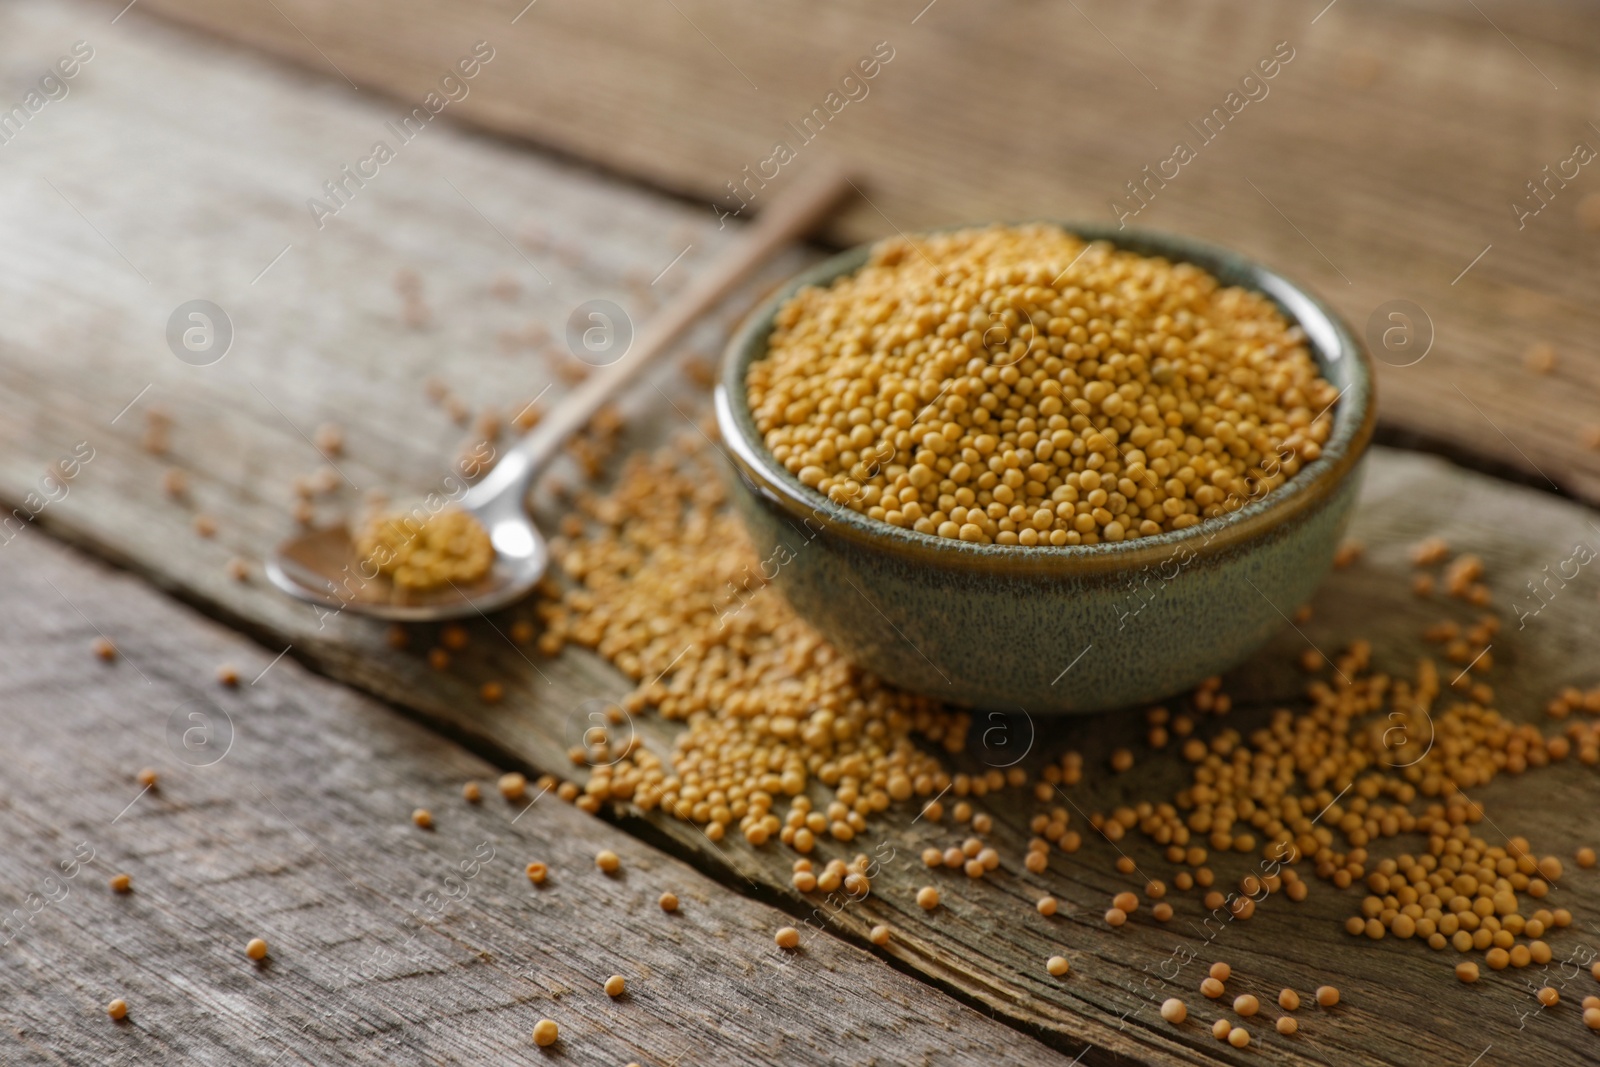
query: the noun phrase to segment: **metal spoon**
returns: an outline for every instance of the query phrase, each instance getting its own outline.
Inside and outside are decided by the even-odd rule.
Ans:
[[[401,596],[369,560],[361,559],[347,526],[312,531],[281,543],[265,563],[268,580],[288,594],[328,608],[401,621],[436,621],[473,615],[503,607],[525,596],[545,573],[549,556],[546,542],[526,511],[525,500],[535,478],[608,399],[638,377],[644,365],[670,346],[703,314],[787,243],[809,231],[852,186],[844,172],[829,167],[803,176],[771,201],[734,244],[647,324],[630,352],[590,376],[498,461],[488,474],[462,496],[457,506],[475,516],[488,532],[496,554],[488,575],[469,585]]]

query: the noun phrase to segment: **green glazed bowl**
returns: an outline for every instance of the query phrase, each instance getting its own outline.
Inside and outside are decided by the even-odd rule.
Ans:
[[[1223,516],[1180,531],[1094,546],[1028,547],[960,542],[875,521],[806,487],[768,453],[749,413],[745,388],[747,367],[765,354],[773,317],[782,303],[803,285],[823,285],[862,266],[869,254],[867,245],[842,253],[793,279],[747,319],[726,350],[715,410],[733,470],[733,496],[768,576],[805,619],[855,663],[897,687],[961,706],[1033,713],[1081,713],[1158,701],[1238,664],[1281,627],[1328,573],[1358,492],[1361,459],[1374,430],[1375,402],[1370,356],[1325,303],[1264,266],[1223,248],[1177,236],[1062,223],[1069,232],[1137,253],[1198,264],[1225,283],[1263,292],[1302,330],[1325,378],[1341,390],[1331,435],[1321,454],[1279,488]]]

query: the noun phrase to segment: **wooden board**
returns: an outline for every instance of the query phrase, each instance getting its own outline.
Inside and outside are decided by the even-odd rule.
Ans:
[[[817,930],[791,955],[772,942],[789,915],[745,898],[549,794],[508,803],[494,790],[494,767],[287,659],[230,690],[213,680],[218,662],[254,662],[253,645],[131,579],[34,536],[8,546],[0,566],[0,597],[30,609],[0,618],[0,671],[10,692],[1,716],[9,770],[0,798],[7,819],[0,854],[1,1059],[8,1063],[381,1064],[543,1062],[529,1035],[540,1017],[557,1020],[562,1036],[546,1055],[571,1064],[878,1062],[1055,1064],[1067,1059]],[[141,633],[125,660],[102,664],[90,650],[98,630]],[[622,859],[615,876],[598,871],[593,857],[607,847]],[[544,886],[531,886],[523,867],[533,859],[550,867]],[[116,996],[131,1006],[126,1021],[114,1024],[103,1009]],[[474,806],[460,796],[465,781],[481,781],[487,796]],[[614,1001],[601,988],[609,974],[623,975],[628,989]],[[160,770],[158,786],[144,791],[134,777],[143,766]],[[112,893],[107,880],[116,872],[132,875],[132,892]],[[270,955],[258,965],[243,950],[258,935]],[[433,830],[411,824],[415,807],[432,811]],[[672,915],[657,904],[668,890],[681,902]]]
[[[154,12],[295,59],[347,93],[353,83],[386,91],[392,112],[412,107],[475,40],[488,41],[502,55],[452,114],[682,192],[708,218],[784,142],[798,158],[827,153],[859,167],[867,197],[838,226],[841,242],[966,221],[1039,217],[1112,221],[1139,203],[1128,192],[1185,141],[1197,156],[1144,186],[1148,203],[1128,224],[1193,234],[1237,247],[1317,286],[1358,328],[1390,329],[1390,301],[1411,300],[1417,333],[1435,338],[1428,357],[1409,367],[1415,347],[1392,353],[1380,372],[1384,427],[1600,501],[1600,451],[1584,442],[1600,423],[1600,357],[1590,342],[1600,322],[1590,291],[1600,240],[1578,222],[1577,205],[1587,195],[1590,220],[1600,218],[1600,184],[1587,166],[1569,162],[1577,142],[1600,149],[1588,104],[1598,87],[1595,12],[1569,3],[1242,0],[973,4],[945,2],[725,4],[571,0],[322,4],[316,0],[145,0],[126,19]],[[872,80],[837,97],[821,134],[796,133],[799,125],[881,41],[894,55]],[[1226,98],[1282,41],[1293,58],[1247,102]],[[1559,361],[1547,377],[1524,369],[1524,353],[1534,342],[1552,345]],[[1238,111],[1217,134],[1196,133],[1201,118],[1223,105]],[[763,194],[758,177],[745,194],[756,210]],[[783,182],[782,165],[759,172]]]
[[[260,641],[237,665],[250,678],[281,653],[381,697],[506,765],[571,773],[564,754],[584,728],[583,700],[618,695],[623,680],[589,655],[534,659],[500,637],[517,611],[472,626],[470,647],[441,675],[410,654],[387,649],[380,628],[347,618],[325,619],[225,570],[231,556],[254,559],[290,530],[291,483],[322,462],[305,438],[325,419],[342,422],[348,447],[335,461],[357,487],[410,495],[434,488],[465,432],[424,396],[422,379],[437,373],[475,409],[490,403],[505,413],[558,377],[560,342],[501,354],[497,334],[538,320],[556,337],[577,302],[601,294],[647,314],[650,280],[693,244],[660,285],[720,240],[714,221],[692,208],[440,126],[413,145],[324,230],[303,241],[273,182],[319,181],[382,127],[383,109],[334,87],[229,56],[194,55],[181,35],[124,20],[98,84],[26,134],[0,186],[8,242],[0,256],[0,499],[23,504],[46,466],[84,440],[96,450],[64,498],[39,508],[38,526],[133,569]],[[855,938],[883,919],[902,931],[886,958],[920,977],[1089,1062],[1249,1062],[1257,1052],[1236,1053],[1197,1031],[1165,1028],[1138,983],[1192,933],[1139,923],[1114,934],[1098,919],[1111,893],[1128,885],[1099,841],[1039,879],[1018,871],[1028,807],[994,804],[1004,872],[977,884],[946,882],[948,905],[930,917],[911,905],[920,848],[950,836],[902,813],[870,828],[900,858],[867,902],[833,913],[789,888],[787,853],[710,843],[686,824],[619,812],[621,828],[678,853],[725,883]],[[1463,993],[1448,973],[1453,961],[1412,944],[1351,942],[1340,930],[1357,899],[1318,888],[1304,908],[1268,907],[1216,947],[1259,990],[1333,980],[1347,991],[1340,1011],[1307,1021],[1301,1040],[1272,1043],[1272,1054],[1290,1063],[1412,1063],[1426,1054],[1467,1064],[1492,1041],[1506,1061],[1580,1062],[1587,1044],[1573,1017],[1513,1034],[1526,997],[1510,973]],[[1377,452],[1356,534],[1370,544],[1366,562],[1328,586],[1308,634],[1321,645],[1365,634],[1388,666],[1405,666],[1420,649],[1414,633],[1447,609],[1411,598],[1403,560],[1406,543],[1438,531],[1489,559],[1496,595],[1508,600],[1546,564],[1565,559],[1594,516],[1564,502],[1401,453]],[[1593,683],[1594,581],[1586,575],[1521,638],[1509,637],[1492,676],[1509,713],[1532,717],[1556,684]],[[1485,793],[1508,834],[1544,829],[1552,806],[1573,814],[1547,847],[1562,851],[1593,838],[1593,775],[1562,766],[1531,793],[1508,781]],[[235,350],[211,367],[188,367],[166,351],[162,327],[179,301],[204,294],[240,323]],[[1297,692],[1301,680],[1283,664],[1304,647],[1292,631],[1229,682],[1245,724]],[[681,431],[695,404],[693,387],[668,368],[634,397],[640,438]],[[8,8],[0,47],[46,51],[71,35],[73,6]],[[1075,798],[1086,812],[1174,785],[1180,768],[1156,758],[1123,778],[1094,774]],[[1040,727],[1036,758],[1079,746],[1095,768],[1134,728],[1100,722]],[[417,270],[434,319],[426,329],[406,328],[392,278],[403,266]],[[160,631],[132,620],[108,630],[141,669],[155,670],[163,651]],[[172,415],[171,452],[159,458],[138,447],[151,405]],[[169,142],[147,149],[142,116],[178,101],[184,120],[162,127]],[[1575,874],[1569,907],[1589,923],[1596,887]],[[1041,960],[1060,947],[1076,961],[1070,981],[1050,981]],[[188,472],[188,496],[166,500],[160,482],[168,466]],[[347,486],[318,505],[325,518],[356,505],[361,493]],[[519,276],[524,295],[506,304],[488,289],[506,271]],[[486,707],[474,695],[487,678],[507,684],[506,702]],[[1048,922],[1030,907],[1048,889],[1069,905]],[[661,746],[672,731],[648,715],[638,722],[647,743]],[[191,522],[200,511],[218,518],[216,537],[196,537]],[[242,129],[233,116],[271,100],[258,124]],[[711,323],[687,348],[713,350],[719,326]],[[1198,902],[1185,897],[1179,916],[1196,919]],[[260,277],[283,242],[294,247]],[[1166,869],[1141,851],[1141,868]]]

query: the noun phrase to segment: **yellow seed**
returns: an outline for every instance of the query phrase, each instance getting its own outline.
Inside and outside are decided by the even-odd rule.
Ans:
[[[119,873],[112,876],[109,881],[110,888],[117,893],[128,893],[131,889],[131,876],[126,873]]]
[[[620,866],[620,860],[616,853],[608,849],[603,849],[596,854],[595,859],[596,866],[603,872],[612,873],[618,870]]]
[[[267,955],[268,947],[266,942],[260,938],[253,938],[248,942],[245,950],[248,958],[259,961]]]
[[[1104,917],[1107,924],[1114,928],[1122,927],[1127,922],[1127,915],[1121,908],[1113,907],[1106,911]]]
[[[916,898],[917,904],[925,910],[932,910],[940,905],[940,894],[938,888],[931,886],[924,886],[917,891]]]
[[[1255,1015],[1259,1009],[1259,1001],[1254,995],[1244,994],[1234,998],[1234,1012],[1242,1017],[1247,1017]]]
[[[1558,990],[1553,987],[1546,986],[1537,991],[1536,997],[1544,1007],[1555,1007],[1559,1002],[1560,998]]]
[[[237,669],[233,665],[223,664],[217,670],[217,679],[223,686],[236,687],[240,679]]]
[[[1214,1037],[1220,1040],[1227,1040],[1233,1027],[1229,1020],[1219,1018],[1212,1024],[1212,1032]]]
[[[478,803],[481,799],[481,790],[479,784],[475,781],[469,781],[463,785],[462,792],[463,798],[470,803]]]
[[[1584,1010],[1582,1017],[1585,1026],[1592,1030],[1600,1030],[1600,1007],[1591,1007]]]
[[[159,775],[155,769],[151,768],[144,768],[139,771],[137,777],[138,783],[143,787],[150,788],[154,788],[158,785]]]
[[[1225,993],[1225,986],[1220,980],[1209,976],[1200,982],[1200,990],[1208,999],[1217,999]]]
[[[625,990],[625,979],[620,975],[613,974],[606,979],[604,985],[604,990],[608,996],[615,998],[621,996]]]
[[[876,946],[880,947],[884,947],[888,945],[891,939],[891,932],[888,926],[882,924],[873,926],[869,934],[869,941]]]
[[[1036,907],[1039,914],[1046,916],[1052,916],[1056,914],[1059,906],[1056,898],[1048,895],[1040,898],[1037,902]]]
[[[512,772],[501,776],[498,782],[498,789],[507,800],[515,800],[520,799],[525,795],[527,783],[524,774]]]
[[[1113,906],[1127,915],[1133,914],[1138,909],[1138,898],[1133,892],[1123,892],[1117,894],[1113,899]]]
[[[1477,981],[1479,976],[1479,969],[1477,964],[1469,961],[1464,961],[1457,964],[1455,968],[1456,977],[1463,983],[1473,983]]]
[[[1225,982],[1229,980],[1231,976],[1231,966],[1224,962],[1214,962],[1209,968],[1208,973],[1209,977],[1213,978],[1220,982]]]
[[[797,948],[800,942],[800,936],[797,928],[786,926],[777,930],[775,937],[776,944],[782,949],[791,950]]]
[[[1287,1011],[1294,1011],[1298,1009],[1300,1005],[1300,998],[1297,992],[1291,988],[1284,988],[1280,993],[1277,1001],[1280,1007]]]
[[[1050,956],[1046,963],[1047,972],[1054,977],[1062,977],[1069,973],[1070,967],[1069,961],[1063,956]]]
[[[1187,1017],[1187,1006],[1181,999],[1174,997],[1165,1000],[1160,1007],[1160,1015],[1166,1021],[1175,1025],[1183,1023]]]
[[[659,905],[664,911],[671,912],[677,911],[679,907],[679,900],[675,893],[668,891],[662,893],[658,901]]]
[[[1297,1032],[1298,1028],[1298,1022],[1293,1016],[1283,1015],[1278,1018],[1275,1022],[1275,1027],[1280,1034],[1287,1035],[1291,1035]]]
[[[110,662],[116,658],[117,650],[114,644],[108,639],[101,637],[94,642],[93,647],[95,655],[103,661]]]
[[[125,1000],[120,997],[109,1002],[106,1009],[109,1016],[114,1020],[120,1021],[126,1017],[128,1010],[128,1006]]]
[[[1319,1005],[1323,1007],[1331,1007],[1337,1005],[1340,1001],[1340,993],[1338,989],[1330,985],[1319,986],[1316,992],[1316,998]]]
[[[419,808],[413,811],[412,816],[412,820],[418,828],[428,829],[433,826],[433,819],[430,812],[427,809]]]
[[[546,881],[548,874],[548,868],[545,863],[538,861],[531,861],[525,865],[525,875],[533,885],[541,885]]]
[[[1250,1037],[1248,1032],[1243,1026],[1235,1026],[1227,1034],[1227,1040],[1234,1048],[1243,1048],[1249,1045],[1250,1041]]]
[[[533,1040],[539,1047],[547,1047],[555,1043],[559,1036],[559,1030],[557,1024],[549,1019],[540,1019],[535,1025],[533,1031]]]

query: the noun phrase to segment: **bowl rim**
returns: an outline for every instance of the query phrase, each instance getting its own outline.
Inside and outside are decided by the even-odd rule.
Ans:
[[[1324,375],[1341,366],[1348,380],[1338,398],[1333,432],[1318,457],[1273,491],[1220,518],[1207,519],[1191,527],[1119,542],[1071,546],[1024,546],[965,542],[890,525],[848,508],[805,486],[775,459],[760,440],[745,395],[747,366],[764,353],[776,311],[801,287],[825,284],[864,265],[877,241],[862,244],[835,255],[796,275],[769,295],[743,321],[727,344],[713,402],[725,452],[748,487],[802,524],[812,538],[822,531],[938,567],[1071,577],[1161,564],[1188,550],[1182,562],[1220,554],[1266,535],[1316,508],[1348,477],[1372,440],[1376,419],[1372,357],[1336,311],[1307,289],[1252,258],[1211,242],[1155,231],[1049,220],[1033,220],[1005,225],[1053,224],[1087,241],[1106,241],[1120,249],[1200,266],[1226,284],[1248,288],[1267,296],[1290,321],[1305,330],[1308,346]],[[994,224],[978,223],[917,232],[906,239]]]

